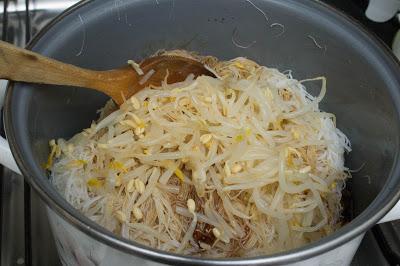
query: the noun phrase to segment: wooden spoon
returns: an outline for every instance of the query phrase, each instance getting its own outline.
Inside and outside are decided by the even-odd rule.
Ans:
[[[19,48],[13,45],[0,41],[0,78],[15,81],[34,83],[83,87],[98,90],[108,95],[119,105],[123,104],[123,96],[127,99],[140,90],[150,85],[159,86],[169,72],[167,82],[168,84],[184,81],[189,74],[193,74],[196,77],[202,75],[215,76],[199,62],[188,58],[177,56],[157,56],[145,59],[140,63],[140,67],[145,74],[140,75],[129,65],[116,69],[105,71],[97,71],[85,69],[57,61],[27,50]],[[145,77],[149,77],[147,81]],[[151,72],[146,76],[149,71]]]

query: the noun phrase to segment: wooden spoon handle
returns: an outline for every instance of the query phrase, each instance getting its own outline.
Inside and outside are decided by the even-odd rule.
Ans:
[[[8,43],[0,41],[0,78],[16,81],[35,83],[59,85],[65,85],[91,88],[103,91],[102,88],[103,86],[101,78],[101,72],[88,70],[54,60],[28,50],[22,49]]]

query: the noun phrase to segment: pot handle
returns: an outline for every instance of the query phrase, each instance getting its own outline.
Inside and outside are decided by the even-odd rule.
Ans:
[[[19,174],[21,174],[21,173],[14,159],[12,154],[8,143],[6,139],[0,136],[0,164],[1,164],[15,172]],[[4,96],[6,88],[7,82],[6,80],[0,80],[0,110],[3,105],[4,101]]]
[[[382,223],[396,220],[400,219],[400,201],[398,202],[397,202],[395,206],[377,223]]]

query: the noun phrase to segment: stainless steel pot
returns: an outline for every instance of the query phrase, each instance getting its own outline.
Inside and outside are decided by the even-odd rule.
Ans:
[[[398,155],[400,130],[400,66],[389,50],[373,36],[356,23],[339,12],[317,1],[301,0],[201,0],[115,0],[87,0],[66,11],[35,37],[29,45],[30,49],[65,62],[100,70],[120,66],[130,58],[138,60],[159,50],[180,48],[217,56],[223,60],[243,55],[265,65],[284,70],[291,69],[294,76],[300,79],[323,75],[327,77],[329,88],[321,109],[337,114],[338,125],[352,141],[353,151],[345,162],[352,170],[363,166],[348,183],[351,194],[351,202],[347,209],[353,213],[352,221],[330,236],[305,247],[270,256],[252,258],[212,260],[182,256],[158,251],[118,237],[86,218],[71,206],[54,190],[41,166],[48,156],[48,139],[61,137],[67,138],[87,127],[96,116],[96,110],[105,104],[106,97],[93,91],[73,88],[13,83],[8,88],[5,103],[5,128],[15,165],[6,140],[0,140],[0,162],[16,171],[20,171],[49,206],[49,215],[62,261],[68,265],[129,265],[161,263],[174,264],[225,265],[287,264],[301,264],[342,265],[349,264],[366,230],[382,219],[386,220],[400,218],[400,204],[385,216],[398,200],[400,195],[400,168]]]

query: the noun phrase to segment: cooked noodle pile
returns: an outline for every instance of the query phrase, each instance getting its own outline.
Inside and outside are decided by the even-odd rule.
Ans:
[[[51,150],[48,165],[54,185],[71,204],[87,216],[116,234],[155,248],[176,253],[208,257],[246,257],[273,253],[299,247],[328,235],[340,227],[341,193],[349,171],[344,166],[343,153],[351,150],[348,138],[336,127],[334,115],[320,111],[318,106],[326,91],[325,78],[302,81],[293,80],[290,73],[285,75],[277,70],[258,65],[252,61],[242,58],[221,62],[212,57],[196,57],[210,68],[218,77],[201,76],[195,79],[190,75],[184,82],[145,89],[129,99],[116,111],[108,111],[110,104],[102,112],[101,119],[68,141],[61,139],[50,142]],[[322,81],[322,89],[317,97],[306,92],[303,82]]]

